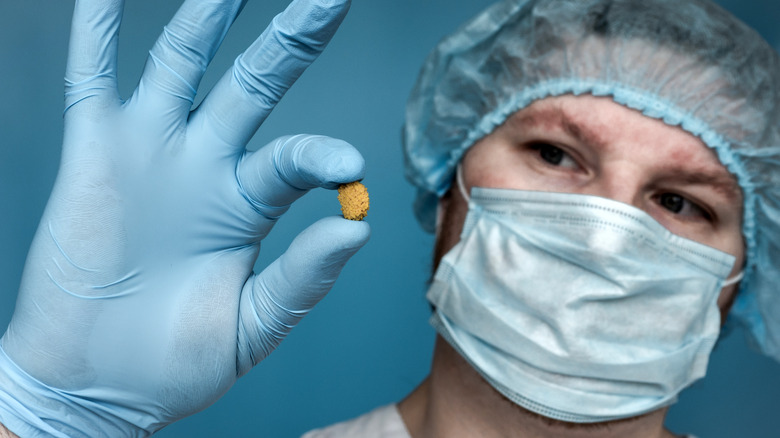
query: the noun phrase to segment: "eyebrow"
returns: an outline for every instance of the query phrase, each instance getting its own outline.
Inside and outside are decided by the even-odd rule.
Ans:
[[[582,143],[603,148],[607,144],[597,133],[586,128],[573,121],[560,107],[546,108],[541,109],[531,108],[529,111],[516,113],[517,117],[513,117],[511,123],[519,125],[536,126],[554,125],[563,129],[565,133]]]
[[[666,169],[668,175],[665,180],[688,185],[705,185],[711,187],[718,192],[725,196],[730,201],[735,201],[743,194],[735,178],[731,174],[718,170],[712,171],[704,170],[691,172],[689,169],[677,168]]]
[[[552,124],[563,129],[565,133],[582,143],[602,148],[607,144],[597,133],[587,129],[570,118],[562,108],[558,107],[541,108],[531,108],[526,112],[520,111],[511,120],[512,124],[538,127]],[[692,171],[686,168],[675,166],[665,170],[665,180],[690,185],[707,185],[723,195],[730,201],[735,201],[742,195],[742,191],[733,175],[724,170],[718,169],[707,169]]]

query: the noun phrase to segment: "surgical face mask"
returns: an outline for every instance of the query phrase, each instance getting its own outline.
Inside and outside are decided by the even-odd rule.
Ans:
[[[593,196],[498,189],[474,188],[460,242],[443,257],[427,297],[437,307],[431,324],[497,391],[522,407],[548,417],[569,422],[599,422],[639,415],[673,403],[680,391],[704,375],[710,353],[719,334],[720,316],[716,301],[722,287],[738,280],[725,281],[735,261],[733,256],[673,234],[641,210],[615,201]]]

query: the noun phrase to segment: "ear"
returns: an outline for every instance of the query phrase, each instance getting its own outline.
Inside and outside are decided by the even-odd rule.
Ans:
[[[443,219],[445,213],[448,209],[451,197],[449,196],[439,197],[437,203],[436,215],[435,228],[435,236],[437,240],[440,236],[441,227]]]

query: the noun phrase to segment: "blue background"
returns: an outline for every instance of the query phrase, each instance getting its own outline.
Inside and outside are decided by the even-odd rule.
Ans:
[[[377,406],[400,400],[424,378],[428,371],[435,332],[427,324],[429,312],[424,296],[429,271],[432,237],[419,230],[410,210],[414,190],[404,181],[399,141],[405,101],[425,56],[439,39],[492,2],[488,0],[354,0],[349,16],[323,56],[307,71],[250,143],[252,150],[281,135],[302,132],[340,137],[357,146],[367,158],[366,186],[370,189],[372,240],[348,265],[333,290],[270,357],[242,379],[227,395],[207,410],[164,429],[158,437],[256,436],[294,437],[311,428],[354,417]],[[1,0],[0,11],[0,219],[0,329],[10,321],[26,253],[51,188],[58,166],[62,127],[63,81],[72,2],[44,0]],[[707,378],[685,391],[667,419],[672,431],[696,434],[700,437],[780,437],[780,366],[748,349],[739,330],[722,341],[713,355]],[[123,97],[129,96],[138,79],[149,48],[180,2],[156,0],[129,0],[126,6],[120,41],[120,86]],[[284,0],[250,1],[232,29],[202,83],[205,92],[286,4]],[[308,194],[291,209],[264,243],[257,267],[263,267],[280,254],[295,234],[321,216],[339,214],[334,192],[322,190]],[[776,47],[780,46],[779,8],[776,0],[724,0],[719,2],[758,30]]]

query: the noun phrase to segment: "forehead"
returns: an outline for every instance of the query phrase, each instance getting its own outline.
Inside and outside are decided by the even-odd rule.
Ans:
[[[524,141],[553,139],[565,142],[575,142],[604,157],[616,157],[642,165],[649,171],[661,172],[681,178],[687,178],[693,182],[710,184],[731,198],[738,198],[741,194],[736,178],[720,163],[716,153],[699,138],[677,126],[672,126],[617,103],[607,97],[565,95],[541,99],[511,115],[492,135],[504,136]]]

